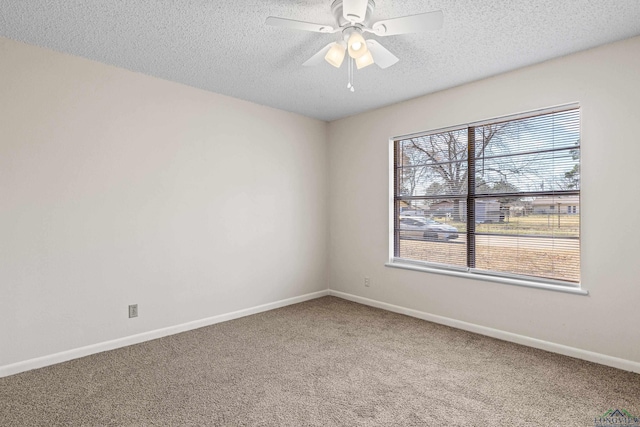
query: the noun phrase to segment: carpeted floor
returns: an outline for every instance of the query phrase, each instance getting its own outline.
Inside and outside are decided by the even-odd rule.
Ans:
[[[327,297],[284,308],[0,379],[0,426],[58,425],[125,426],[153,425],[288,426],[594,426],[594,418],[616,407],[640,415],[640,379],[639,375],[442,326],[331,297]]]

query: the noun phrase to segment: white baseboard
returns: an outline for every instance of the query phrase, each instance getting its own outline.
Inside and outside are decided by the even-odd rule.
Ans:
[[[405,315],[479,334],[502,340],[548,351],[632,372],[640,373],[640,363],[633,361],[554,343],[504,331],[441,316],[403,307],[334,290],[329,290],[329,294],[343,299]]]
[[[82,357],[101,352],[123,347],[195,329],[247,316],[322,297],[328,295],[328,290],[316,292],[244,309],[207,318],[138,334],[104,342],[78,348],[32,359],[7,365],[0,366],[0,378]]]
[[[11,364],[0,366],[0,378],[82,357],[155,339],[271,310],[325,296],[330,295],[362,304],[456,328],[503,340],[568,356],[633,372],[640,373],[640,363],[550,342],[457,320],[420,311],[333,290],[325,290],[304,295],[194,321],[100,343]]]

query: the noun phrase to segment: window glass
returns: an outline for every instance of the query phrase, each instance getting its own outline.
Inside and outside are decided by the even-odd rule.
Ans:
[[[394,199],[395,207],[394,258],[427,263],[440,267],[461,269],[488,274],[525,276],[577,284],[580,280],[580,109],[570,108],[509,120],[503,119],[397,140],[394,144]],[[414,216],[413,222],[409,222],[404,215]]]

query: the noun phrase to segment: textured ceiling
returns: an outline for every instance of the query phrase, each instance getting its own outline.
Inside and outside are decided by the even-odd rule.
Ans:
[[[376,39],[401,59],[396,65],[384,70],[372,66],[355,72],[356,93],[348,92],[346,62],[340,70],[324,63],[314,68],[301,67],[302,63],[328,43],[338,39],[338,35],[303,32],[264,25],[265,18],[270,15],[336,26],[330,11],[331,0],[95,0],[0,0],[0,36],[84,57],[188,85],[324,120],[333,120],[549,59],[640,34],[640,0],[377,0],[371,21],[443,9],[445,25],[441,31],[389,37],[366,36]]]

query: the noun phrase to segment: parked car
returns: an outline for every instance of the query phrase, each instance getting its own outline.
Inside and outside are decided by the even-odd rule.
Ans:
[[[459,238],[459,234],[457,228],[428,218],[409,216],[402,216],[399,218],[400,222],[400,237],[418,238],[422,238],[430,240],[440,240],[445,241]]]
[[[424,217],[425,215],[424,211],[422,210],[415,210],[405,209],[400,212],[401,216],[415,216]]]

